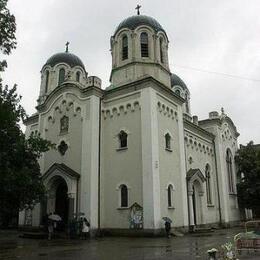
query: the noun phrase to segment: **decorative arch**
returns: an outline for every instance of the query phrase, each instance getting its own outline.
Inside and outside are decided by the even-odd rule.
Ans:
[[[122,60],[124,60],[128,59],[128,36],[125,34],[123,34],[122,37],[122,45],[121,49],[122,47],[121,51],[122,55]]]
[[[202,196],[204,193],[203,183],[207,180],[206,179],[200,170],[201,169],[190,169],[187,173],[186,177],[188,184],[188,191],[192,191],[193,189],[193,187],[192,187],[195,180],[199,185],[199,191]]]
[[[119,148],[127,148],[128,146],[128,134],[123,130],[121,130],[118,135],[119,143]]]
[[[226,151],[226,166],[227,170],[228,184],[229,191],[230,193],[234,193],[234,184],[233,167],[233,157],[230,149],[228,148]]]
[[[164,49],[163,42],[164,42],[162,37],[160,37],[159,40],[160,56],[160,59],[161,63],[165,63],[164,53]]]
[[[46,70],[45,73],[45,93],[49,92],[48,91],[49,83],[49,74],[50,74],[49,70]]]
[[[168,131],[164,136],[165,142],[165,149],[168,150],[172,150],[172,137]]]
[[[174,184],[170,183],[167,186],[167,200],[168,208],[173,208],[174,206],[174,198],[173,193],[175,189],[175,188]]]
[[[124,208],[128,207],[128,188],[126,184],[122,184],[119,186],[120,196],[120,207]]]
[[[148,58],[149,56],[149,37],[147,32],[141,32],[140,35],[140,43],[141,57],[145,57]]]
[[[207,163],[205,167],[205,171],[206,185],[207,200],[207,204],[210,205],[212,204],[212,194],[211,179],[211,168],[209,164]]]
[[[76,81],[79,82],[80,82],[81,74],[80,70],[79,72],[78,70],[76,73]]]
[[[60,68],[59,71],[58,81],[58,85],[61,85],[65,80],[65,69],[64,68]]]

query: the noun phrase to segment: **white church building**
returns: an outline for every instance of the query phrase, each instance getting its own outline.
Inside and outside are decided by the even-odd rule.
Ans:
[[[90,222],[92,231],[105,230],[112,232],[140,232],[156,234],[164,228],[163,216],[173,219],[173,227],[186,230],[219,224],[226,226],[232,225],[239,220],[239,213],[236,189],[236,174],[234,156],[238,148],[237,141],[239,134],[231,118],[226,115],[223,110],[219,113],[215,111],[209,113],[209,118],[202,120],[192,114],[190,107],[190,93],[188,88],[178,76],[170,71],[168,57],[168,39],[166,31],[154,18],[143,15],[134,15],[122,21],[117,27],[110,40],[112,59],[112,66],[110,79],[111,85],[106,88],[101,88],[101,79],[95,76],[90,76],[80,58],[66,50],[50,57],[41,69],[41,83],[36,113],[29,117],[25,122],[27,136],[40,133],[41,137],[55,143],[57,148],[46,152],[39,160],[43,181],[47,191],[46,202],[35,206],[33,210],[20,212],[19,225],[41,226],[42,215],[52,212],[58,213],[66,224],[76,214],[84,214]]]

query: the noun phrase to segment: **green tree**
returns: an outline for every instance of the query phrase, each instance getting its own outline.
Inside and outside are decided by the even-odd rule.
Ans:
[[[238,198],[239,204],[241,208],[249,208],[253,210],[255,217],[260,217],[260,202],[259,204],[260,198],[260,150],[254,145],[252,141],[245,146],[241,146],[235,158],[237,164],[238,170],[238,175],[241,176],[240,182],[237,185],[238,194]]]
[[[10,14],[10,12],[7,7],[7,0],[0,0],[0,50],[3,54],[7,54],[8,55],[11,53],[12,49],[16,48],[16,39],[15,35],[16,29],[16,24],[14,15]],[[0,61],[0,71],[3,71],[6,66],[7,68],[7,64],[5,60]]]
[[[23,108],[20,104],[21,98],[16,92],[16,86],[10,89],[7,86],[3,87],[0,79],[0,145],[0,201],[0,219],[3,225],[8,225],[9,220],[10,220],[17,216],[18,211],[28,207],[32,207],[44,197],[45,191],[41,178],[40,169],[38,161],[42,153],[47,151],[52,145],[49,141],[43,139],[38,135],[30,136],[27,140],[20,128],[19,123],[25,116],[25,112]]]
[[[4,86],[0,75],[0,223],[4,226],[8,225],[10,221],[17,217],[18,211],[28,207],[32,207],[44,197],[45,193],[44,186],[42,182],[38,160],[43,152],[46,152],[49,148],[53,146],[50,142],[42,139],[39,135],[31,136],[27,139],[21,129],[19,124],[26,116],[25,112],[20,103],[22,98],[17,93],[17,89],[16,85],[11,88]],[[16,30],[15,17],[11,15],[7,7],[7,0],[0,0],[0,51],[4,54],[9,55],[16,46],[15,31]],[[4,71],[7,65],[6,61],[0,61],[0,71]]]

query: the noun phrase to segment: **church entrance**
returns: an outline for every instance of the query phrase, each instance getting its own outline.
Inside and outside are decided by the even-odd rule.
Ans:
[[[201,199],[203,194],[200,193],[200,183],[198,181],[194,181],[193,186],[193,196],[192,194],[193,205],[194,223],[195,226],[202,224],[202,203]]]
[[[62,219],[62,220],[58,225],[58,229],[62,230],[68,224],[69,214],[69,201],[70,201],[68,197],[68,187],[66,181],[60,176],[56,176],[51,179],[50,188],[48,191],[47,198],[47,213],[54,213],[59,215]]]
[[[194,231],[194,227],[203,224],[203,213],[204,215],[203,208],[203,197],[204,193],[203,184],[205,182],[205,178],[199,169],[190,169],[187,173],[186,180],[187,178],[187,187],[188,199],[189,221],[190,228],[193,232]]]
[[[47,214],[51,213],[55,213],[59,215],[62,219],[62,225],[59,225],[60,228],[64,228],[77,212],[77,207],[78,203],[77,202],[78,182],[80,175],[76,172],[64,164],[55,163],[44,173],[43,178],[44,184],[47,190],[46,202],[46,206],[42,208],[42,212],[46,212]]]

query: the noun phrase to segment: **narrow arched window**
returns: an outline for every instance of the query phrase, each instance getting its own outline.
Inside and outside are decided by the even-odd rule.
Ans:
[[[173,207],[173,186],[170,184],[167,189],[168,201],[168,207]]]
[[[80,73],[81,72],[77,71],[76,76],[76,81],[79,82],[80,82]]]
[[[210,177],[211,179],[210,172],[210,166],[207,164],[205,168],[206,183],[207,199],[207,204],[210,204],[208,205],[212,204],[211,186],[211,182]]]
[[[120,206],[123,207],[128,207],[128,191],[127,186],[123,184],[124,185],[121,185],[120,189],[121,201]]]
[[[234,192],[234,185],[233,174],[232,157],[231,151],[228,149],[226,153],[226,165],[228,178],[229,192],[232,193]]]
[[[49,92],[48,91],[49,77],[49,72],[47,69],[46,73],[45,82],[45,93]]]
[[[164,39],[160,38],[160,57],[161,63],[164,63],[164,59],[163,46],[163,40]]]
[[[146,32],[142,32],[144,33],[141,33],[140,39],[141,47],[141,57],[149,57],[149,53],[148,38],[148,34]]]
[[[165,136],[165,149],[170,150],[171,150],[171,137],[169,133],[168,132]]]
[[[126,35],[124,35],[122,39],[122,60],[124,60],[128,59],[128,39]]]
[[[127,148],[127,138],[128,136],[126,132],[122,131],[120,131],[119,136],[119,142],[120,148]]]
[[[58,85],[62,84],[64,82],[65,78],[65,70],[66,69],[62,68],[59,70],[59,78]]]
[[[178,89],[175,90],[176,95],[180,96],[180,90]]]
[[[189,113],[189,108],[188,99],[188,95],[186,92],[185,97],[185,102],[186,112]]]

